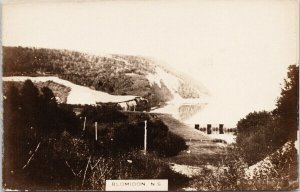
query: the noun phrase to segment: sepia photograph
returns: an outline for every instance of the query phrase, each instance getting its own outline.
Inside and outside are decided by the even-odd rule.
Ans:
[[[3,0],[1,18],[2,98],[2,191],[16,190],[129,191],[271,191],[275,190],[290,191],[299,190],[299,1],[295,0]]]

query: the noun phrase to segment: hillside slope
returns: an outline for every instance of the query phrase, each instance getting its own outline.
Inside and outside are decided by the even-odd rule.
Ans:
[[[154,61],[148,58],[134,56],[118,55],[107,55],[97,56],[73,51],[52,49],[36,48],[10,47],[3,47],[3,72],[4,76],[26,75],[27,76],[46,76],[53,75],[70,82],[114,95],[134,95],[146,98],[150,101],[151,106],[156,106],[176,98],[199,98],[208,94],[207,88],[199,84],[193,85],[191,80],[184,77],[165,66]]]
[[[23,82],[28,79],[29,79],[35,83],[38,84],[44,83],[46,87],[49,82],[53,82],[63,87],[65,87],[69,89],[67,93],[63,94],[56,91],[57,94],[60,99],[59,94],[64,95],[65,99],[64,103],[71,104],[79,104],[83,105],[87,104],[90,105],[94,105],[98,102],[107,103],[111,102],[116,103],[122,102],[135,99],[136,97],[137,96],[125,95],[111,95],[107,93],[90,89],[90,88],[78,85],[75,84],[65,80],[59,79],[61,78],[50,76],[44,77],[40,77],[18,76],[14,76],[12,77],[2,77],[3,81],[14,82]]]
[[[157,114],[158,117],[169,127],[170,131],[171,131],[176,134],[181,136],[183,138],[188,141],[191,139],[192,140],[211,140],[211,139],[199,131],[188,126],[178,120],[174,118],[170,115],[166,114]]]

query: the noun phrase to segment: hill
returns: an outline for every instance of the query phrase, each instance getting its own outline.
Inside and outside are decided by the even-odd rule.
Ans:
[[[199,98],[208,94],[207,89],[200,84],[192,84],[193,80],[190,79],[167,66],[145,57],[121,55],[104,55],[98,56],[74,51],[53,49],[37,48],[11,47],[3,47],[3,72],[4,76],[26,75],[29,76],[46,76],[53,75],[70,82],[114,95],[135,95],[147,98],[152,106],[156,106],[163,103],[171,100],[175,98]]]

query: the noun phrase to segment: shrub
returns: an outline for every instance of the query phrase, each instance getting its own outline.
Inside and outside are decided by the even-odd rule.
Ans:
[[[245,169],[247,165],[239,155],[235,152],[237,148],[229,149],[229,150],[223,160],[223,163],[217,167],[209,166],[204,165],[199,175],[193,178],[193,179],[190,183],[190,187],[194,188],[200,191],[221,191],[225,190],[228,191],[243,190],[243,185],[246,181],[245,176]]]
[[[264,111],[260,111],[262,112],[257,112],[249,113],[246,117],[242,119],[238,122],[237,127],[238,132],[236,141],[239,148],[241,154],[245,159],[248,164],[251,165],[259,161],[264,158],[269,154],[270,154],[275,150],[280,147],[281,142],[278,142],[278,137],[280,137],[278,129],[278,125],[276,117],[274,117],[272,113]],[[259,148],[261,150],[256,150]]]
[[[153,152],[161,156],[172,156],[187,148],[184,139],[170,132],[168,128],[160,119],[154,118],[150,115],[139,113],[135,114],[125,113],[112,109],[106,109],[106,107],[91,107],[85,107],[81,115],[81,116],[87,118],[85,137],[89,140],[91,145],[95,145],[94,153],[111,153],[131,151],[133,149],[143,149],[144,143],[144,120],[147,120],[147,147],[150,152]],[[98,141],[94,143],[95,137],[95,121],[98,121]]]

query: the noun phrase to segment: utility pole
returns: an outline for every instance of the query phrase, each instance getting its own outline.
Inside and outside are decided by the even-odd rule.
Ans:
[[[146,156],[147,150],[147,120],[143,121],[145,122],[144,133],[144,153]]]
[[[95,122],[95,139],[97,142],[97,122]]]
[[[85,130],[86,122],[86,117],[84,117],[84,120],[83,131]]]

